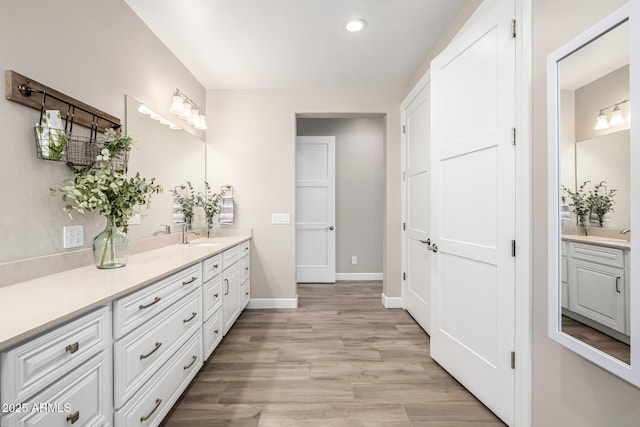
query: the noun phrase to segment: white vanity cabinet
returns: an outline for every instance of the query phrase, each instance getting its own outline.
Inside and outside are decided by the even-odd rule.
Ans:
[[[93,426],[112,425],[112,396],[111,317],[110,307],[104,306],[45,333],[0,354],[0,384],[1,416],[0,423],[1,427],[26,426],[64,426],[72,424]]]
[[[202,289],[203,295],[202,299],[203,307],[203,359],[208,359],[222,339],[223,335],[222,310],[222,255],[218,254],[203,261],[204,278],[205,282]]]
[[[561,244],[561,289],[561,300],[562,298],[561,304],[563,308],[568,309],[569,307],[569,296],[568,273],[568,255],[567,257],[568,250],[567,248],[568,244],[566,241],[562,241]]]
[[[146,426],[156,425],[167,413],[202,365],[202,269],[200,263],[172,275],[158,282],[113,302],[114,328],[114,406],[117,410],[114,415],[115,426],[141,425]]]
[[[569,246],[568,271],[569,299],[569,311],[576,313],[594,321],[598,325],[603,325],[615,331],[628,335],[627,324],[627,276],[625,264],[625,250],[592,244],[586,244],[571,242]]]
[[[250,258],[249,249],[249,241],[246,241],[229,249],[222,253],[222,260],[223,270],[222,275],[223,301],[222,305],[224,326],[223,331],[224,336],[228,332],[248,302],[250,297],[249,278],[249,262]]]

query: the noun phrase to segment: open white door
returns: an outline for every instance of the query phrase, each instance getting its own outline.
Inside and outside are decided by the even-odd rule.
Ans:
[[[403,106],[404,120],[404,142],[403,146],[404,164],[404,205],[405,213],[404,256],[405,286],[403,296],[404,307],[426,332],[430,333],[431,298],[430,291],[431,272],[428,245],[430,234],[430,133],[431,129],[430,104],[430,86],[427,74],[426,81],[421,81],[415,90],[417,94],[412,92]]]
[[[335,136],[307,136],[296,138],[296,243],[297,283],[335,283],[336,267],[335,208]]]
[[[512,143],[512,129],[515,124],[515,40],[512,36],[511,27],[515,12],[515,0],[490,0],[480,6],[481,11],[471,22],[431,64],[432,101],[432,241],[437,247],[432,248],[432,313],[431,356],[504,421],[512,426],[514,422],[515,371],[511,367],[515,342],[515,259],[512,255],[512,242],[515,237],[515,148]]]

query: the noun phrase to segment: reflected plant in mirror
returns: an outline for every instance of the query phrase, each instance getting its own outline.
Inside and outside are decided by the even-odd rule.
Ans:
[[[638,150],[633,150],[630,106],[640,85],[631,81],[635,77],[629,72],[637,59],[629,48],[633,33],[639,35],[640,1],[634,0],[548,56],[549,166],[549,278],[548,331],[551,338],[589,360],[640,387],[640,363],[637,342],[639,293],[632,282],[639,257],[631,249],[632,243],[627,233],[634,218],[640,223],[638,209],[632,210],[638,191],[633,192],[635,175],[640,165]]]

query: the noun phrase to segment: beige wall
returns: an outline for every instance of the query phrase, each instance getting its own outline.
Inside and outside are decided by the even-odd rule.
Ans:
[[[296,298],[295,264],[295,154],[296,114],[326,113],[330,114],[371,113],[386,115],[384,133],[384,189],[383,235],[384,243],[383,266],[385,275],[384,292],[390,296],[400,296],[400,123],[400,90],[291,90],[211,90],[207,92],[207,108],[208,180],[216,185],[231,184],[235,186],[237,206],[237,227],[253,227],[254,235],[252,254],[252,298]],[[291,213],[291,225],[271,225],[271,213]]]
[[[298,118],[297,123],[297,135],[302,136],[336,136],[336,273],[382,273],[382,257],[384,167],[384,125],[381,117],[361,117],[359,118]],[[358,265],[352,265],[349,258],[353,255],[358,257]]]
[[[204,108],[205,90],[192,75],[149,30],[122,0],[98,1],[70,0],[47,1],[27,0],[0,1],[0,62],[2,70],[14,70],[93,106],[119,117],[124,125],[125,94],[129,94],[167,116],[172,91],[178,86]],[[33,129],[40,115],[37,111],[2,98],[0,102],[0,118],[2,155],[0,159],[0,197],[2,209],[0,216],[0,262],[70,251],[62,249],[62,225],[85,224],[85,247],[90,247],[92,237],[104,227],[104,220],[93,214],[75,215],[73,221],[62,211],[63,203],[49,196],[49,186],[60,186],[62,179],[70,176],[64,164],[36,159]]]
[[[533,116],[533,274],[533,426],[572,426],[591,427],[614,426],[618,427],[637,426],[640,419],[640,390],[585,360],[551,340],[547,336],[547,171],[547,134],[546,59],[547,55],[623,4],[624,0],[601,1],[597,0],[537,0],[533,3],[533,68],[532,72]]]

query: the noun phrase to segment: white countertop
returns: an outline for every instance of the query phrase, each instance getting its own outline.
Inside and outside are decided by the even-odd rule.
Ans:
[[[582,235],[575,235],[563,234],[562,237],[563,240],[572,241],[574,242],[591,244],[608,247],[620,249],[629,250],[631,249],[631,242],[627,240],[593,235],[584,236]]]
[[[205,241],[220,242],[220,245],[173,245],[129,256],[126,267],[110,270],[101,270],[92,265],[71,270],[0,288],[0,349],[6,348],[97,307],[134,291],[227,249],[251,238],[251,232],[236,236],[223,236],[210,239],[194,239],[191,244]]]

